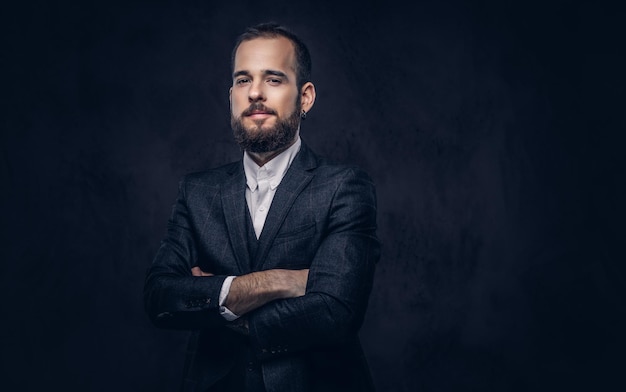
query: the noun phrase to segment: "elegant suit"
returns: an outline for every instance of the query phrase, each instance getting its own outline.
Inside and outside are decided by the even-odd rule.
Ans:
[[[181,181],[177,200],[168,224],[167,234],[147,275],[145,290],[146,309],[153,322],[160,327],[194,330],[187,359],[183,389],[189,391],[222,390],[215,386],[244,379],[246,366],[257,366],[260,381],[268,392],[301,391],[373,391],[369,372],[357,335],[365,313],[372,285],[374,269],[380,254],[376,231],[376,203],[374,185],[364,172],[354,167],[332,165],[315,155],[304,143],[277,189],[262,232],[258,240],[251,234],[249,213],[245,198],[246,180],[241,161],[200,173],[190,174]],[[305,296],[274,301],[247,314],[250,334],[245,336],[227,327],[229,323],[219,314],[219,291],[226,276],[276,268],[291,269],[310,268]],[[212,277],[192,277],[190,271],[195,265],[216,275]]]

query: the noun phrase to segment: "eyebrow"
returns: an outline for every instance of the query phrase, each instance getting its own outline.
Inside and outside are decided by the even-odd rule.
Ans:
[[[262,70],[262,72],[264,76],[268,76],[268,75],[281,77],[285,79],[289,80],[288,76],[283,72],[282,71],[267,69],[269,70]],[[249,76],[252,74],[247,70],[241,70],[234,73],[233,74],[233,78],[235,78],[239,76]]]

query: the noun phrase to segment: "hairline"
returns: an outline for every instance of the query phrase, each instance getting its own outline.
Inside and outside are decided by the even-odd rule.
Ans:
[[[231,76],[234,72],[235,58],[240,45],[245,42],[257,39],[272,39],[285,38],[290,42],[293,50],[294,59],[293,70],[296,75],[296,84],[299,89],[306,83],[311,81],[311,61],[310,52],[302,40],[286,28],[277,24],[271,23],[263,23],[249,28],[237,38],[236,42],[231,54]],[[305,67],[301,62],[301,60],[308,64]],[[271,30],[262,30],[270,26]]]

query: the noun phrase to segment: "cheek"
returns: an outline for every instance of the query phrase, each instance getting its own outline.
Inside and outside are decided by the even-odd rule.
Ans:
[[[282,96],[274,102],[278,103],[276,108],[280,113],[282,117],[288,116],[294,111],[295,107],[296,100],[296,96],[292,96],[291,94],[288,96]]]
[[[234,94],[232,96],[231,94],[230,104],[231,112],[232,114],[239,115],[242,111],[246,109],[248,105],[247,99],[242,98]]]

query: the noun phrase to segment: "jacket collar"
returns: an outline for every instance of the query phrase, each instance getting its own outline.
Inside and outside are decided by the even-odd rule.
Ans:
[[[262,232],[260,236],[255,260],[250,263],[247,245],[246,221],[249,214],[245,198],[246,180],[242,161],[232,166],[229,172],[230,176],[222,186],[221,195],[225,219],[232,247],[239,266],[239,273],[248,273],[251,265],[256,265],[256,269],[262,269],[263,264],[275,237],[297,197],[308,184],[314,176],[313,170],[318,166],[318,158],[303,142],[299,151],[277,189]]]

